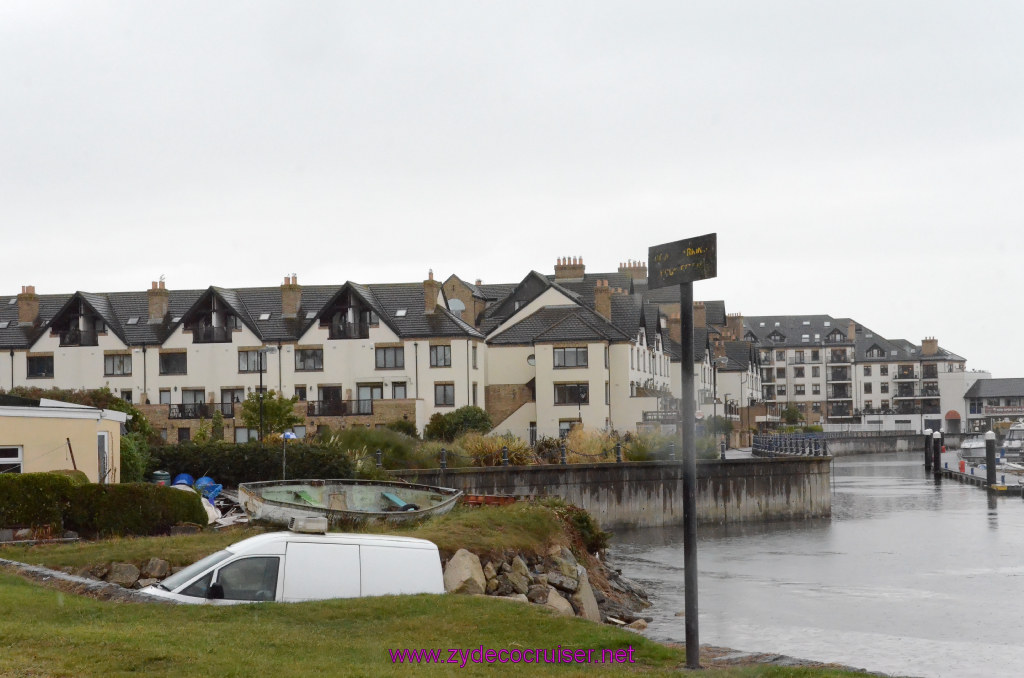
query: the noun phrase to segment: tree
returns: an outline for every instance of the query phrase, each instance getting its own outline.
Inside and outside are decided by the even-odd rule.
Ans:
[[[706,429],[710,435],[714,435],[731,434],[733,430],[733,422],[725,416],[713,416],[708,419],[708,421]]]
[[[259,431],[261,440],[269,433],[282,433],[296,425],[302,424],[303,418],[294,412],[294,405],[298,400],[297,396],[290,398],[285,398],[270,390],[263,397],[263,429]],[[250,392],[242,405],[242,421],[244,426],[250,429],[260,429],[260,397],[258,391]]]
[[[424,428],[424,438],[432,440],[440,440],[449,442],[466,432],[475,431],[485,434],[489,432],[493,427],[490,415],[483,409],[473,406],[465,406],[446,414],[435,413]]]
[[[781,416],[784,423],[788,425],[795,425],[804,419],[804,418],[799,409],[795,405],[790,404],[782,411]]]

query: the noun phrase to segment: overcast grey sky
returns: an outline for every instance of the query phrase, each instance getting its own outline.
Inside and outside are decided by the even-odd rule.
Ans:
[[[720,277],[695,285],[695,298],[726,299],[727,310],[748,315],[818,313],[852,317],[884,336],[919,341],[927,335],[998,377],[1024,376],[1021,254],[1024,94],[1024,4],[1017,2],[604,2],[50,2],[0,0],[0,219],[5,237],[0,290],[9,295],[32,283],[40,293],[142,289],[163,273],[170,288],[275,285],[293,271],[303,284],[418,281],[428,272],[494,282],[517,282],[531,269],[549,273],[559,256],[583,256],[589,271],[613,270],[624,259],[646,259],[648,246],[717,231]]]

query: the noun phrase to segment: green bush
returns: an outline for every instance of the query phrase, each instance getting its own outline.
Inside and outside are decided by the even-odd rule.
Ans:
[[[187,473],[196,478],[208,475],[221,485],[234,487],[241,483],[281,479],[283,446],[267,445],[261,448],[258,442],[239,445],[210,442],[205,444],[185,443],[155,448],[151,454],[148,471],[167,470],[173,479],[178,474]],[[317,444],[295,442],[287,444],[287,477],[309,479],[351,478],[355,472],[350,458],[340,451]]]
[[[0,527],[15,528],[28,527],[37,528],[50,527],[57,530],[61,528],[63,515],[67,507],[69,494],[74,486],[74,481],[67,475],[51,473],[30,473],[26,474],[0,474]]]
[[[385,428],[404,434],[413,438],[418,438],[418,432],[414,422],[404,419],[400,419],[387,423]]]
[[[432,416],[424,430],[424,438],[430,440],[440,440],[451,442],[461,435],[473,431],[486,434],[494,428],[489,414],[483,409],[473,406],[465,406],[445,414],[437,413]]]
[[[145,436],[140,433],[132,433],[120,437],[120,450],[121,468],[120,479],[122,483],[144,481],[147,468],[150,460],[149,445]]]
[[[173,525],[184,522],[207,525],[208,517],[198,494],[145,483],[131,483],[115,485],[89,484],[72,488],[68,495],[68,502],[63,526],[87,537],[105,536],[135,536],[154,535],[167,533]]]

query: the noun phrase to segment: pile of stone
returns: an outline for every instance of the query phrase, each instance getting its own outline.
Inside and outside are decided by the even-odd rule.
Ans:
[[[504,559],[482,561],[478,556],[464,549],[458,550],[444,566],[444,585],[448,593],[494,596],[520,602],[541,605],[565,616],[578,616],[592,621],[609,623],[635,629],[644,629],[649,618],[640,617],[634,610],[649,605],[646,595],[638,585],[621,576],[620,572],[598,565],[611,590],[606,592],[592,585],[590,573],[567,548],[555,546],[543,557],[510,554]]]
[[[156,558],[151,558],[140,568],[131,563],[115,562],[80,568],[64,568],[65,572],[81,577],[106,582],[130,589],[141,589],[156,583],[168,576],[175,570],[181,568],[172,568],[167,560]]]

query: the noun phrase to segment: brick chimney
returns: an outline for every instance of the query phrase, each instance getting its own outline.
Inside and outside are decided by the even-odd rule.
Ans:
[[[585,266],[582,257],[566,257],[557,259],[555,267],[555,276],[556,280],[580,280],[584,278],[585,272]]]
[[[423,281],[424,293],[424,313],[431,314],[435,311],[437,304],[437,298],[441,288],[441,284],[434,280],[432,269],[428,273],[428,279]]]
[[[151,282],[151,288],[148,292],[148,304],[149,308],[148,323],[153,324],[162,323],[169,312],[169,292],[166,290],[164,280]]]
[[[725,334],[727,339],[734,341],[742,340],[743,336],[743,316],[740,312],[733,314],[728,314],[726,322],[726,327]]]
[[[633,280],[642,280],[647,278],[647,267],[646,263],[630,260],[619,264],[618,272],[621,274],[625,274],[630,275]]]
[[[938,343],[936,338],[932,337],[927,337],[922,340],[921,351],[921,356],[934,356],[938,354]]]
[[[282,303],[282,317],[287,318],[296,318],[301,307],[302,293],[302,288],[297,284],[297,275],[293,274],[290,276],[285,276],[284,281],[281,287]]]
[[[695,329],[702,329],[707,326],[705,302],[695,301],[693,304],[693,325]]]
[[[612,317],[611,296],[611,289],[607,280],[598,280],[594,289],[594,306],[597,313],[606,319],[610,321]]]
[[[856,338],[856,323],[851,320],[848,326],[848,330],[847,341],[854,342]]]
[[[680,314],[672,314],[667,317],[668,334],[671,339],[677,343],[681,344],[681,318]]]
[[[35,286],[22,286],[22,292],[17,296],[18,318],[19,325],[26,326],[35,325],[39,318],[39,299],[35,291]]]

